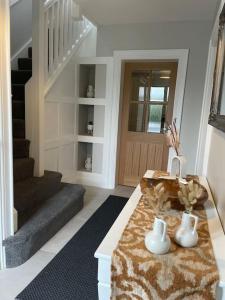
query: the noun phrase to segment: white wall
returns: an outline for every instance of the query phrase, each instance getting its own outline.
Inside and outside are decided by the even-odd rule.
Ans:
[[[96,51],[97,31],[94,27],[87,37],[83,42],[77,52],[66,67],[58,79],[49,92],[45,100],[45,169],[49,170],[58,171],[62,173],[65,179],[73,175],[74,175],[75,170],[76,141],[77,137],[76,133],[77,113],[77,106],[75,94],[75,63],[77,58],[81,57],[96,56]]]
[[[198,136],[198,132],[200,124],[200,119],[206,68],[207,61],[208,47],[211,32],[212,22],[172,22],[168,23],[161,23],[122,25],[113,25],[100,27],[98,33],[97,56],[112,56],[114,50],[141,50],[164,49],[190,49],[190,53],[188,67],[183,112],[183,116],[181,130],[181,142],[188,161],[188,172],[193,173],[195,168],[195,164]]]
[[[11,58],[31,39],[32,33],[32,0],[20,0],[10,7],[10,25],[11,45]]]
[[[209,126],[208,130],[210,135],[210,142],[207,173],[207,177],[212,192],[217,205],[218,211],[219,212],[224,229],[225,231],[225,133],[222,132],[213,127]]]

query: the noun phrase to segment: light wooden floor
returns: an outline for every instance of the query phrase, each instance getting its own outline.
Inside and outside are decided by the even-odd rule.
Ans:
[[[80,212],[72,219],[50,240],[34,255],[31,259],[21,266],[16,268],[5,270],[0,271],[0,300],[13,300],[36,276],[54,257],[64,246],[73,236],[90,217],[102,203],[106,200],[109,195],[116,195],[129,198],[132,193],[134,189],[132,188],[122,186],[118,186],[115,190],[110,190],[102,189],[94,187],[86,187],[86,191],[84,205],[84,209]]]

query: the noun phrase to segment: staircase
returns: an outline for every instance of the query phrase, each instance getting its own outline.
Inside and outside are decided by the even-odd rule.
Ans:
[[[73,0],[32,0],[32,36],[33,56],[31,47],[29,48],[27,58],[18,58],[18,70],[11,70],[12,98],[13,145],[14,193],[14,206],[18,214],[18,231],[13,235],[8,235],[4,241],[6,266],[8,268],[18,266],[26,261],[34,254],[74,216],[82,209],[85,190],[81,185],[61,183],[62,175],[57,172],[47,171],[43,172],[44,166],[44,156],[43,151],[45,143],[44,134],[44,127],[45,97],[56,81],[67,64],[72,58],[93,27],[90,21],[80,14],[79,8]],[[42,177],[34,177],[41,175],[45,173]]]
[[[25,85],[32,75],[32,48],[28,48],[28,58],[18,58],[18,70],[11,70],[12,96],[12,108],[13,130],[13,156],[14,162],[13,166],[14,172],[14,206],[18,213],[18,227],[20,228],[45,202],[48,199],[58,192],[61,187],[61,179],[62,175],[60,173],[56,172],[45,171],[44,176],[42,177],[34,177],[33,175],[35,162],[33,158],[29,157],[29,153],[30,141],[25,138]]]

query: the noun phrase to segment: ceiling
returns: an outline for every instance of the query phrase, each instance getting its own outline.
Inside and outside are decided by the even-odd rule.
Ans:
[[[213,20],[215,16],[219,0],[76,0],[80,5],[84,14],[91,20],[100,25],[115,24],[145,23],[154,22],[184,21]]]

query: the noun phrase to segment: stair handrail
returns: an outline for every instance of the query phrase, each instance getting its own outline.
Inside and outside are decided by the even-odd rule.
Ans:
[[[32,77],[26,86],[25,92],[26,122],[26,138],[31,141],[30,156],[35,159],[35,166],[34,173],[37,177],[43,175],[44,169],[44,113],[44,101],[45,97],[68,62],[78,48],[82,41],[93,27],[92,23],[84,16],[80,12],[79,7],[74,0],[33,0],[32,14]]]

